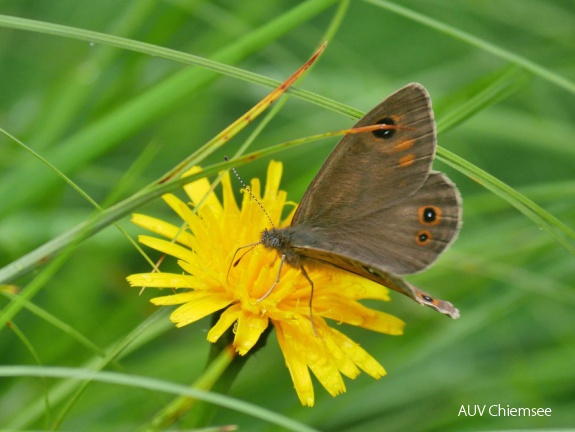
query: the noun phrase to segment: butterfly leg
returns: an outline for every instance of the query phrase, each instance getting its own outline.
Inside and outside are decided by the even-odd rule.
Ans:
[[[263,300],[269,296],[275,287],[279,282],[282,268],[285,260],[285,254],[282,254],[278,271],[276,279],[268,291],[261,297],[256,301],[259,302]]]
[[[248,253],[255,247],[261,243],[257,242],[239,247],[234,253],[227,272],[226,278],[226,282],[228,283],[230,271],[231,271],[232,267],[236,267],[242,259]],[[244,249],[249,247],[248,251],[244,252],[236,261],[234,261],[237,254],[240,250]]]
[[[314,290],[314,284],[304,267],[303,268],[303,264],[300,268],[300,269],[302,273],[309,283],[311,287],[311,292],[309,302],[309,311],[311,324],[315,337],[316,335],[317,338],[318,334],[316,330],[313,318],[313,312],[312,305]]]

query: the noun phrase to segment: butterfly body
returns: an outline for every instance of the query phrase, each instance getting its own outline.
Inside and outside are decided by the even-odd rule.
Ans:
[[[293,267],[300,267],[305,259],[305,255],[300,254],[293,249],[293,245],[299,242],[294,237],[298,232],[291,227],[279,229],[279,228],[264,229],[261,234],[260,243],[267,248],[276,250],[283,258],[285,262]]]
[[[420,84],[410,84],[394,93],[360,120],[354,127],[385,124],[394,128],[362,133],[345,135],[330,155],[304,195],[289,227],[267,229],[262,232],[260,243],[269,248],[276,250],[288,265],[299,268],[313,285],[303,266],[308,262],[324,263],[359,275],[388,287],[453,318],[459,317],[459,312],[451,303],[437,299],[413,286],[400,277],[426,269],[456,238],[461,222],[461,199],[455,186],[444,174],[430,170],[436,148],[435,125],[428,92]]]

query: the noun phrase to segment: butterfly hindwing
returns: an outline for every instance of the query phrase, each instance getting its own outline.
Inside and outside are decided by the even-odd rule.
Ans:
[[[366,278],[405,295],[410,298],[421,304],[431,308],[454,319],[459,318],[459,311],[450,302],[432,297],[431,295],[410,284],[401,277],[395,276],[373,266],[370,266],[345,256],[338,255],[324,250],[312,248],[301,248],[295,247],[294,250],[312,260],[331,265]]]
[[[435,261],[457,236],[461,219],[461,201],[458,191],[444,174],[432,171],[423,186],[413,195],[391,207],[382,207],[378,208],[374,205],[369,213],[359,213],[346,219],[324,223],[293,225],[287,229],[291,234],[290,242],[293,247],[321,249],[327,253],[337,254],[392,274],[407,274],[421,271]],[[304,249],[301,254],[308,256]]]

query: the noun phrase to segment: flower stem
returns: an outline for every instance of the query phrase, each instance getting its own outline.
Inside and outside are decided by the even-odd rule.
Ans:
[[[236,353],[231,343],[223,347],[213,344],[211,350],[208,365],[202,375],[191,387],[203,390],[214,390],[220,392],[225,392],[230,387],[233,380],[225,377],[229,377],[230,373],[225,373],[233,362],[236,365],[230,369],[238,369],[233,375],[234,379],[246,360],[242,359],[237,359],[241,362],[233,361],[236,357]],[[200,424],[210,420],[215,410],[215,406],[187,397],[177,397],[156,415],[148,425],[141,429],[143,431],[154,431],[163,430],[177,421],[187,414],[192,414],[188,418],[195,424]],[[227,384],[226,389],[221,388],[223,380]],[[238,367],[237,362],[242,364]]]
[[[227,332],[215,343],[211,345],[206,368],[201,377],[192,384],[192,388],[204,390],[209,390],[226,395],[241,370],[253,353],[265,346],[271,328],[268,328],[261,337],[256,346],[245,356],[238,356],[233,344],[234,334],[231,329]],[[206,402],[202,402],[190,397],[177,397],[163,409],[155,415],[149,424],[140,429],[147,432],[163,430],[181,419],[184,428],[195,428],[208,426],[217,411],[217,406]],[[218,321],[220,314],[214,314],[212,318],[212,325]]]

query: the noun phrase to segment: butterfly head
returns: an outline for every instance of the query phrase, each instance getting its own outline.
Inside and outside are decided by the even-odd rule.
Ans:
[[[260,240],[260,244],[269,249],[273,249],[277,251],[279,255],[283,256],[285,261],[293,267],[299,267],[301,262],[302,256],[293,250],[292,243],[292,231],[290,227],[281,229],[276,227],[268,229],[264,229],[261,234]]]

